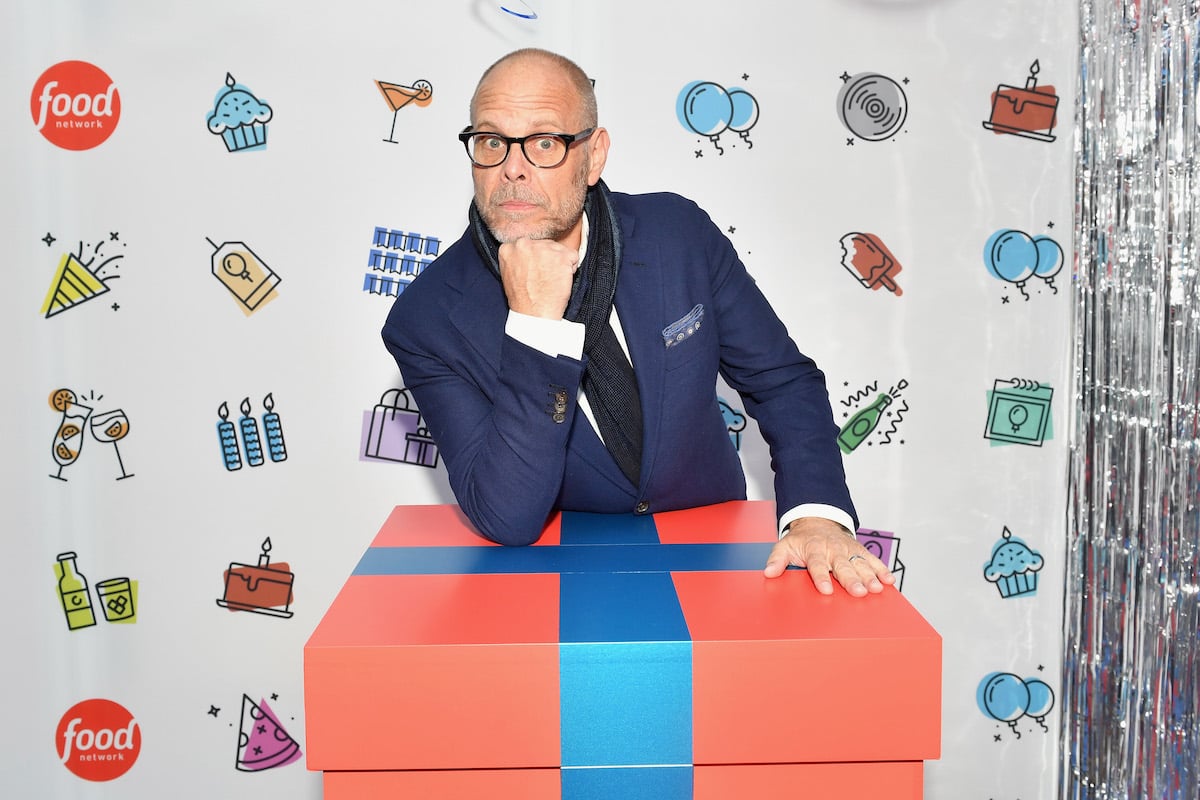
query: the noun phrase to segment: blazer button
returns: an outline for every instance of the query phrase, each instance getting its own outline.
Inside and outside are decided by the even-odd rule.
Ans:
[[[555,423],[559,423],[559,424],[563,423],[565,419],[565,415],[562,413],[555,413],[551,416]]]
[[[649,509],[649,503],[646,501],[641,501],[637,503],[635,509],[635,513],[640,514],[645,514]]]

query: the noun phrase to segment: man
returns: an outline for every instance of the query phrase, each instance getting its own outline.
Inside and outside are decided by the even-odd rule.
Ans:
[[[776,578],[789,564],[806,567],[819,591],[830,594],[834,578],[853,596],[863,596],[895,581],[885,565],[854,540],[854,511],[845,480],[823,374],[796,347],[722,233],[696,205],[671,193],[635,196],[609,192],[601,180],[611,138],[598,123],[594,92],[584,72],[567,58],[530,48],[504,56],[483,74],[471,102],[471,124],[460,136],[473,163],[474,198],[468,231],[398,297],[382,332],[443,456],[459,506],[484,536],[503,544],[530,544],[556,509],[613,513],[650,513],[745,498],[745,481],[737,453],[729,439],[715,392],[717,371],[741,396],[771,448],[781,537],[766,561],[765,575]]]

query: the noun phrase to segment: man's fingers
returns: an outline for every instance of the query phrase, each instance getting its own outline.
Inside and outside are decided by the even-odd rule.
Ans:
[[[764,575],[769,578],[774,578],[783,574],[786,570],[790,563],[790,556],[785,542],[780,541],[773,548],[768,558],[764,571]]]
[[[807,562],[806,567],[815,586],[820,593],[827,595],[832,594],[833,590],[833,586],[830,577],[830,565],[827,559],[823,558],[813,558]]]
[[[765,577],[773,578],[782,575],[789,565],[804,566],[819,593],[827,595],[832,594],[834,580],[852,596],[861,597],[883,591],[885,585],[894,585],[895,577],[881,560],[839,530],[834,531],[805,531],[802,535],[788,534],[776,544],[769,555],[764,572]]]
[[[869,567],[860,567],[856,564],[867,561],[861,557],[856,557],[852,559],[848,558],[838,558],[834,565],[834,574],[839,582],[852,596],[859,597],[866,595],[870,591],[869,584]],[[876,591],[880,591],[883,587],[880,585]]]
[[[569,299],[574,274],[578,266],[578,253],[553,240],[523,238],[501,244],[499,250],[501,281],[511,310],[528,315],[556,319],[561,318]]]

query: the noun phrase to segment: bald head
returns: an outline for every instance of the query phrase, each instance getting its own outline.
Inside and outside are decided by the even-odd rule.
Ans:
[[[557,53],[537,48],[524,48],[505,55],[486,69],[479,81],[472,97],[470,111],[472,125],[476,122],[477,103],[481,93],[498,74],[512,72],[523,72],[536,75],[543,80],[559,77],[572,95],[571,104],[579,115],[580,127],[595,127],[598,123],[597,104],[593,86],[586,74],[575,62]]]

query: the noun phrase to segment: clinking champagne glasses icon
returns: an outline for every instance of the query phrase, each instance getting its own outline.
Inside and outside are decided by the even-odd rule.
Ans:
[[[112,443],[122,474],[115,480],[121,480],[134,476],[126,472],[124,466],[117,443],[127,435],[130,429],[128,418],[123,410],[119,409],[92,416],[90,425],[91,435],[98,441]]]
[[[93,415],[92,407],[80,403],[76,394],[69,389],[60,388],[50,394],[49,405],[62,415],[52,443],[52,455],[58,466],[57,472],[50,475],[54,479],[66,481],[62,474],[64,468],[74,463],[78,458],[85,438],[84,434],[85,428],[97,442],[113,444],[121,474],[116,480],[134,476],[126,471],[117,443],[127,435],[130,429],[128,417],[121,408]]]
[[[74,392],[65,388],[54,391],[49,398],[50,406],[62,414],[52,445],[52,455],[58,466],[57,472],[49,476],[56,479],[66,481],[62,476],[62,470],[77,461],[84,439],[83,434],[84,428],[92,411],[90,407],[80,404]]]

